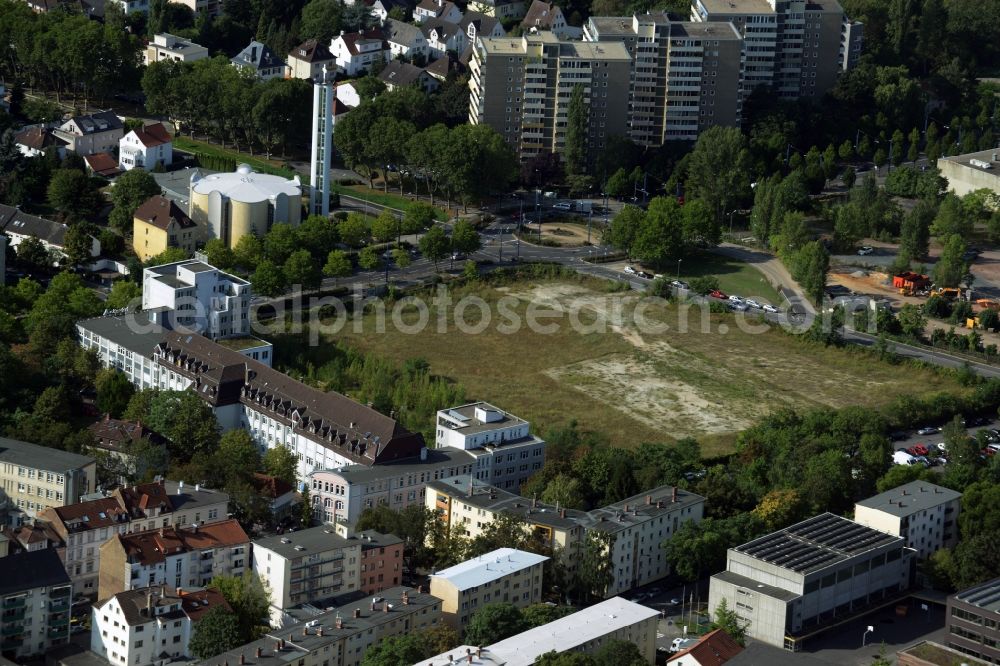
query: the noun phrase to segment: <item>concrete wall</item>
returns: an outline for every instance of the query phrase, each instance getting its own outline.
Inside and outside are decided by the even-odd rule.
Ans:
[[[784,647],[788,607],[784,601],[758,593],[754,590],[741,587],[714,577],[710,579],[709,610],[712,614],[724,598],[729,609],[736,612],[743,622],[748,622],[747,636],[780,648]]]
[[[964,195],[979,189],[988,189],[995,193],[1000,194],[1000,168],[996,165],[988,171],[976,168],[948,159],[938,159],[936,165],[948,182],[950,191],[960,196]]]

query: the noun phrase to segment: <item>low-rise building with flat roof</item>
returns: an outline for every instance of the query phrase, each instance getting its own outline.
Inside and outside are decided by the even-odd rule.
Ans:
[[[81,496],[93,490],[96,484],[96,462],[94,458],[36,444],[0,437],[0,499],[9,525],[16,526],[28,518],[32,518],[49,507],[59,507],[78,502]]]
[[[987,189],[1000,196],[1000,148],[991,149],[958,155],[947,156],[938,158],[936,165],[942,176],[947,179],[949,190],[960,196],[967,194],[980,189]]]
[[[657,624],[660,617],[659,611],[618,597],[614,597],[557,620],[531,629],[486,647],[463,645],[418,663],[413,666],[458,666],[468,664],[490,666],[531,666],[545,653],[554,651],[559,653],[570,652],[594,654],[607,642],[613,640],[624,640],[635,644],[648,665],[654,663],[656,652]]]
[[[859,523],[905,539],[906,546],[915,550],[919,558],[925,559],[942,548],[950,548],[958,543],[958,526],[957,521],[960,510],[961,493],[926,481],[914,481],[859,502],[855,506],[854,520]]]
[[[452,627],[461,632],[472,615],[486,605],[497,603],[509,603],[521,608],[541,602],[543,567],[548,557],[512,548],[502,548],[465,561],[431,575],[430,582],[430,593],[443,600],[442,611],[445,621]]]
[[[715,609],[723,599],[746,626],[748,637],[797,652],[807,637],[820,633],[825,625],[859,615],[875,605],[889,601],[910,587],[913,555],[902,538],[882,532],[830,513],[825,513],[728,550],[726,570],[711,577],[708,608]]]
[[[947,605],[948,647],[970,656],[993,664],[1000,663],[1000,577],[956,593],[948,597]]]
[[[425,631],[439,624],[441,619],[441,600],[414,588],[396,587],[384,591],[375,596],[362,598],[355,602],[321,611],[315,608],[309,619],[267,632],[261,639],[215,656],[195,662],[201,666],[233,666],[241,664],[248,666],[359,666],[367,650],[388,637]]]

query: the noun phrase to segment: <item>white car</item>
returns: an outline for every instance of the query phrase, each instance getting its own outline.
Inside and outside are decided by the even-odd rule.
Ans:
[[[778,313],[779,311],[780,310],[776,307],[770,304],[764,304],[763,303],[762,308],[765,312],[772,313]]]
[[[553,209],[560,210],[568,211],[572,210],[572,205],[567,202],[560,202],[553,205]]]
[[[749,308],[745,303],[738,301],[729,301],[728,306],[731,310],[738,311],[745,311]]]
[[[728,295],[728,300],[733,303],[743,303],[743,299],[739,296],[735,295]]]
[[[863,246],[856,252],[860,256],[866,256],[871,254],[874,252],[874,248],[870,246]]]
[[[935,434],[941,431],[940,427],[926,426],[928,427],[923,427],[917,430],[917,434],[923,436]]]
[[[940,451],[942,452],[946,452],[947,450],[945,442],[940,442],[936,444],[936,448]]]
[[[745,302],[748,307],[757,309],[761,309],[762,306],[756,300],[752,299],[747,299]]]
[[[633,267],[629,266],[625,266],[623,270],[624,273],[629,274],[636,274],[636,270]]]

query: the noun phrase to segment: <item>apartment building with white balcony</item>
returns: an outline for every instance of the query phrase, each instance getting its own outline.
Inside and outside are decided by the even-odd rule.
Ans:
[[[925,481],[914,481],[856,503],[854,520],[861,524],[905,539],[905,545],[915,551],[920,559],[926,559],[942,548],[952,548],[958,543],[958,522],[962,493]]]
[[[293,607],[359,591],[362,539],[341,537],[332,526],[324,525],[259,539],[253,542],[253,570],[265,583],[270,593],[270,612],[272,626],[280,626],[287,621],[283,611]]]
[[[15,658],[18,663],[25,663],[22,658],[34,655],[41,655],[52,648],[69,643],[72,585],[54,549],[44,548],[36,551],[28,551],[0,557],[0,651]]]
[[[123,591],[159,585],[170,587],[204,587],[215,575],[240,576],[250,567],[250,540],[236,520],[227,520],[207,525],[187,528],[167,527],[142,532],[114,535],[100,547],[100,565],[98,598],[103,599]]]
[[[33,518],[49,507],[59,507],[78,502],[81,496],[94,490],[96,482],[96,462],[94,458],[31,443],[0,437],[0,498],[7,524],[16,527],[26,519]]]
[[[249,335],[250,330],[249,311],[253,293],[249,282],[198,260],[186,260],[143,269],[143,287],[142,306],[144,310],[155,310],[163,308],[169,310],[170,328],[190,328],[212,339]]]
[[[587,136],[588,160],[604,149],[609,136],[628,136],[629,94],[631,58],[623,45],[617,42],[597,43],[563,41],[550,32],[544,31],[517,38],[481,38],[476,41],[470,62],[470,100],[469,123],[487,124],[496,130],[523,160],[544,153],[561,151],[564,145],[570,99],[576,86],[582,86],[588,111]]]
[[[584,40],[592,42],[622,42],[632,58],[630,93],[629,138],[642,145],[657,146],[668,140],[696,140],[700,132],[714,125],[739,126],[741,119],[741,83],[743,39],[733,26],[727,23],[709,24],[672,20],[665,11],[622,17],[591,17],[584,27]]]

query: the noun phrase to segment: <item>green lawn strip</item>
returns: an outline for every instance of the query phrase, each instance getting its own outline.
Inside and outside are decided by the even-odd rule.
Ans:
[[[283,166],[281,160],[267,160],[262,157],[251,155],[222,147],[218,145],[192,139],[187,137],[176,136],[172,139],[174,147],[181,151],[215,157],[234,159],[237,164],[246,163],[256,171],[287,178],[292,178],[297,175],[303,183],[308,183],[308,177],[298,173],[293,170]]]
[[[698,253],[686,257],[681,261],[680,270],[681,280],[687,280],[712,274],[718,278],[720,290],[727,294],[734,294],[747,298],[761,298],[773,304],[780,304],[782,299],[775,289],[771,286],[763,275],[749,264],[727,257],[710,253]],[[673,268],[676,275],[676,263]],[[665,273],[665,276],[674,277]]]
[[[331,181],[331,190],[338,194],[347,195],[363,199],[373,203],[405,211],[412,202],[411,199],[397,195],[381,192],[359,185],[348,186]],[[442,221],[446,219],[445,212],[435,206],[435,219]]]

